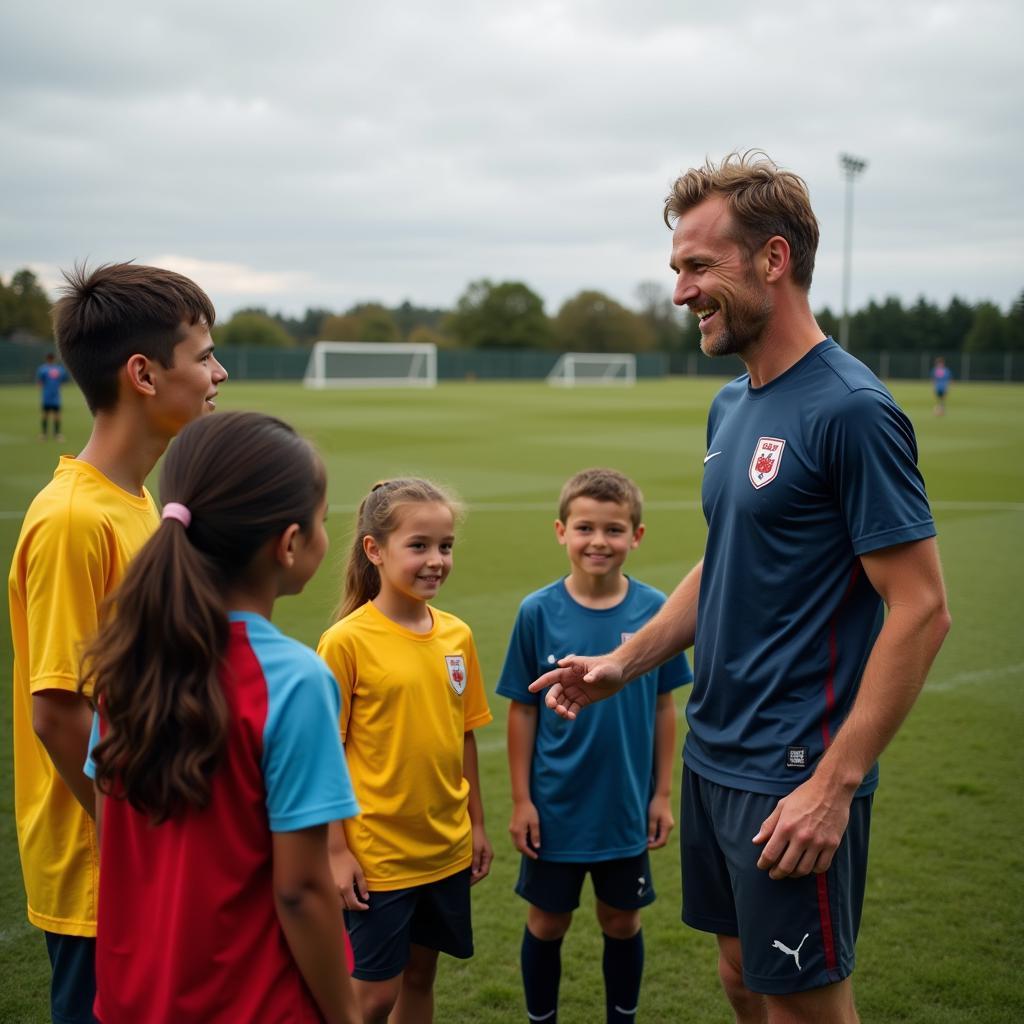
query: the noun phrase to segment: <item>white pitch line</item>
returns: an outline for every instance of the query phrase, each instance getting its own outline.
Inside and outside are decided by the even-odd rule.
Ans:
[[[1019,662],[998,667],[962,672],[949,677],[932,682],[925,682],[924,693],[936,693],[951,692],[965,686],[983,683],[1002,678],[1019,673],[1024,673],[1024,662]]]

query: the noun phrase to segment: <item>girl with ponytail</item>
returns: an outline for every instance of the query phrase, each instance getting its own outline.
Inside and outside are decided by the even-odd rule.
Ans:
[[[469,888],[488,874],[493,852],[484,829],[474,729],[491,721],[472,633],[466,623],[430,604],[451,570],[457,507],[438,487],[422,479],[396,479],[377,484],[360,504],[338,620],[322,637],[318,650],[337,678],[342,691],[341,732],[355,789],[363,812],[360,818],[331,825],[331,860],[355,954],[355,987],[365,1024],[381,1024],[388,1020],[426,1024],[433,1019],[433,987],[439,951],[463,959],[473,953]]]
[[[99,634],[85,656],[83,689],[90,684],[97,710],[86,771],[95,781],[100,848],[96,1017],[105,1024],[145,1022],[336,1021],[354,1024],[358,1017],[347,965],[347,940],[328,860],[327,822],[358,814],[335,722],[339,713],[339,688],[315,654],[282,634],[269,622],[276,597],[300,592],[319,565],[327,548],[325,471],[313,448],[281,420],[255,413],[221,413],[186,426],[166,457],[161,477],[162,525],[130,565],[121,585],[111,596]]]

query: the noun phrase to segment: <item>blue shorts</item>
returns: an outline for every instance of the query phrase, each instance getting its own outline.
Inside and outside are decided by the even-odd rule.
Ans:
[[[570,913],[578,908],[583,882],[588,872],[591,876],[596,898],[605,904],[619,910],[635,910],[650,904],[657,898],[652,882],[649,853],[646,849],[641,853],[632,857],[593,862],[564,862],[536,860],[523,856],[515,891],[533,906],[550,913]]]
[[[95,1019],[92,1012],[96,994],[95,965],[96,938],[73,936],[44,931],[48,955],[51,963],[51,1015],[53,1024],[93,1024]]]
[[[365,981],[383,981],[401,974],[408,962],[411,944],[415,944],[462,959],[473,957],[473,945],[470,897],[470,869],[466,868],[449,877],[423,885],[390,891],[371,891],[368,899],[369,909],[365,911],[345,910],[344,915],[355,959],[354,978]]]
[[[778,803],[779,797],[738,790],[718,785],[684,767],[680,833],[682,858],[683,921],[697,929],[740,938],[744,984],[750,991],[766,994],[789,994],[838,982],[852,974],[865,887],[872,796],[853,799],[847,830],[827,872],[794,879],[771,880],[767,871],[755,867],[761,849],[750,841]]]

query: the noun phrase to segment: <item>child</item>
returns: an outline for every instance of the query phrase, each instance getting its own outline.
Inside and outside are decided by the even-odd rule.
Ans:
[[[491,721],[471,631],[461,620],[429,605],[451,570],[456,510],[451,499],[425,480],[397,479],[377,484],[360,505],[338,621],[322,636],[318,650],[338,679],[342,692],[341,733],[362,815],[332,829],[332,868],[346,908],[345,916],[355,953],[355,986],[366,1024],[391,1020],[406,1024],[424,1024],[433,1018],[433,985],[439,952],[466,959],[473,953],[469,888],[488,874],[493,852],[484,830],[474,729]]]
[[[212,409],[218,388],[228,375],[214,357],[210,331],[216,314],[208,297],[193,281],[163,269],[122,263],[68,273],[65,292],[54,308],[54,329],[61,357],[81,390],[94,419],[89,441],[77,458],[62,457],[51,482],[36,496],[23,522],[8,581],[13,643],[15,810],[29,921],[44,932],[52,968],[51,1007],[53,1019],[64,1024],[91,1024],[95,984],[93,966],[96,925],[96,843],[93,822],[94,790],[82,771],[93,714],[88,701],[77,693],[81,649],[97,628],[99,605],[122,577],[129,561],[158,525],[157,511],[143,483],[172,437],[189,421]]]
[[[642,677],[635,692],[628,689],[592,710],[602,715],[573,722],[563,721],[526,687],[567,653],[592,654],[615,648],[659,611],[664,594],[623,574],[624,561],[643,538],[642,496],[632,481],[614,470],[591,469],[576,474],[563,486],[554,533],[569,555],[570,575],[526,597],[521,604],[496,692],[512,700],[508,721],[508,753],[514,806],[509,833],[523,858],[516,890],[529,904],[520,957],[529,1019],[555,1023],[561,967],[560,946],[578,903],[584,878],[589,871],[595,889],[597,918],[604,935],[604,967],[607,1022],[632,1022],[637,1010],[644,956],[639,909],[655,900],[648,850],[664,846],[674,823],[669,803],[675,738],[675,710],[671,691],[693,679],[684,654]],[[589,780],[585,791],[578,786],[580,777]]]
[[[952,372],[942,357],[936,357],[932,373],[933,386],[936,400],[934,412],[937,417],[945,414],[945,405],[947,393],[952,376]]]
[[[46,440],[50,421],[52,420],[54,437],[58,442],[63,440],[61,417],[61,387],[69,378],[67,370],[55,362],[55,353],[47,352],[44,363],[37,370],[36,377],[41,396],[41,427],[40,440]]]
[[[131,564],[85,662],[97,706],[86,773],[95,778],[101,843],[96,1016],[105,1024],[227,1024],[242,1021],[358,1021],[357,1008],[347,972],[340,900],[330,872],[326,822],[358,814],[334,720],[339,712],[339,690],[322,662],[307,648],[279,633],[269,620],[277,596],[300,593],[327,551],[324,467],[309,445],[280,420],[255,413],[227,413],[186,427],[165,461],[161,478],[164,522]]]

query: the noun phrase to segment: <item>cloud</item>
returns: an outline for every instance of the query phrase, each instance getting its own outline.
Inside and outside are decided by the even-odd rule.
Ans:
[[[306,304],[346,305],[365,298],[449,306],[473,278],[521,279],[545,296],[549,310],[582,288],[597,287],[628,303],[639,279],[667,279],[668,236],[660,220],[661,200],[680,169],[735,148],[759,146],[807,179],[823,231],[813,301],[837,306],[844,212],[838,152],[849,150],[870,160],[855,194],[854,304],[889,294],[992,298],[1005,305],[1024,287],[1024,214],[1016,180],[1023,149],[1017,125],[1024,91],[1015,41],[1024,27],[1024,10],[1009,0],[884,3],[868,0],[844,7],[798,0],[779,8],[727,0],[700,11],[665,0],[526,0],[509,8],[447,0],[432,4],[347,5],[300,0],[287,6],[169,0],[140,5],[117,0],[90,9],[43,0],[5,12],[6,59],[0,62],[4,156],[0,176],[0,266],[67,265],[77,259],[120,259],[167,252],[191,260],[220,308],[260,302],[297,312]]]

